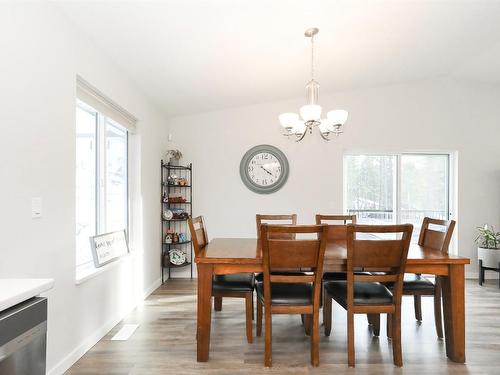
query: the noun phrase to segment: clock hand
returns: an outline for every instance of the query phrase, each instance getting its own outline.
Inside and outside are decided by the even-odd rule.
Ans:
[[[259,166],[270,175],[273,176],[273,174],[261,165]]]

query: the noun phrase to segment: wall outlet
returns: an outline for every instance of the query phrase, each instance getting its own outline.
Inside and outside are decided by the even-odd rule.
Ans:
[[[38,197],[33,197],[35,198],[32,198],[31,208],[32,212],[32,218],[34,219],[41,218],[42,216],[42,198]]]

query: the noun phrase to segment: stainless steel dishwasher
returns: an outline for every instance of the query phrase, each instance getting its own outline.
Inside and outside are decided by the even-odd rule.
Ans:
[[[0,312],[0,375],[46,375],[46,343],[47,321],[47,298],[35,297],[14,306],[4,311]]]

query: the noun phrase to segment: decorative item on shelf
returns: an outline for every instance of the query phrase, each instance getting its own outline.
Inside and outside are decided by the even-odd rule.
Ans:
[[[165,159],[168,159],[171,166],[177,166],[179,165],[179,161],[182,157],[182,153],[178,150],[177,149],[173,149],[171,150],[167,150],[165,157]]]
[[[171,220],[173,217],[173,212],[170,210],[165,210],[163,213],[163,219],[167,220]]]
[[[167,182],[169,186],[184,186],[188,185],[188,181],[187,179],[183,177],[179,177],[176,175],[171,175],[167,177]]]
[[[484,281],[484,270],[492,270],[500,273],[500,232],[496,232],[492,226],[486,224],[482,227],[477,228],[479,232],[475,240],[476,244],[478,245],[477,254],[479,266],[479,283],[481,286]],[[499,281],[499,288],[500,286],[500,279]]]
[[[185,263],[186,263],[187,259],[186,253],[179,249],[171,249],[169,252],[170,263],[177,266],[181,265]]]
[[[171,186],[175,185],[175,182],[177,179],[178,178],[177,175],[169,175],[167,178],[167,184]]]
[[[328,112],[326,119],[321,119],[321,114],[322,110],[321,106],[317,104],[319,92],[319,83],[314,80],[314,36],[319,32],[319,28],[310,28],[305,31],[304,35],[311,40],[311,79],[306,86],[306,92],[307,104],[300,108],[300,119],[298,113],[284,113],[279,116],[280,125],[284,128],[284,135],[288,137],[294,136],[297,142],[302,140],[308,132],[312,134],[313,128],[318,128],[320,135],[324,140],[328,141],[330,134],[339,135],[343,132],[342,128],[348,117],[348,112],[344,110],[333,110]]]
[[[187,237],[185,233],[179,233],[178,236],[178,241],[181,242],[187,242]]]
[[[178,243],[179,241],[178,233],[175,232],[173,235],[172,242],[174,243]]]
[[[163,192],[162,195],[162,202],[164,203],[168,203],[168,196],[167,192]]]
[[[184,220],[189,218],[189,214],[183,209],[179,208],[176,208],[171,210],[173,214],[173,219]]]
[[[170,229],[167,229],[165,236],[165,243],[167,244],[171,244],[173,241],[174,234],[174,230],[169,228]]]
[[[170,194],[168,198],[169,203],[184,203],[186,202],[186,198],[182,197],[184,196],[174,194]]]
[[[184,186],[188,185],[188,182],[186,178],[181,178],[183,177],[175,179],[177,180],[175,184],[180,186]]]

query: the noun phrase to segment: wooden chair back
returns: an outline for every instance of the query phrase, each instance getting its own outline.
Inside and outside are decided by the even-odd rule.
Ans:
[[[205,224],[204,218],[202,215],[197,217],[188,219],[188,225],[190,230],[194,251],[197,257],[201,251],[208,243],[208,237]]]
[[[347,224],[356,224],[356,215],[326,215],[316,214],[316,224],[328,224],[328,232],[327,236],[328,240],[345,240],[347,237]]]
[[[407,257],[413,229],[412,224],[392,225],[357,225],[349,224],[347,227],[347,298],[349,307],[353,306],[353,284],[355,281],[368,282],[394,282],[393,293],[393,305],[401,303],[403,280]],[[371,271],[384,271],[384,274],[355,274],[354,272],[361,269],[367,269]],[[376,234],[388,234],[386,233],[394,234],[394,239],[377,239]]]
[[[449,246],[453,233],[456,222],[453,220],[443,220],[424,217],[420,233],[418,244],[422,246],[428,247],[442,251],[444,253],[448,253]],[[434,229],[428,225],[438,226],[442,228],[442,231]]]
[[[257,214],[256,216],[257,238],[260,239],[261,231],[261,225],[265,223],[270,224],[295,225],[297,224],[297,214],[277,215],[269,215]],[[291,239],[295,238],[294,234],[286,233],[272,233],[273,238],[280,239],[278,238],[287,239]]]
[[[324,256],[327,240],[326,236],[327,232],[327,225],[277,225],[261,224],[261,235],[263,256],[264,278],[264,295],[266,300],[265,304],[270,303],[270,283],[313,283],[313,306],[319,307],[319,303]],[[307,268],[311,270],[310,274],[282,274],[273,275],[272,271],[288,270],[292,269],[299,270],[303,268]],[[299,239],[294,237],[298,234],[316,234],[317,238]],[[282,234],[293,235],[294,238],[283,239],[275,234]]]

